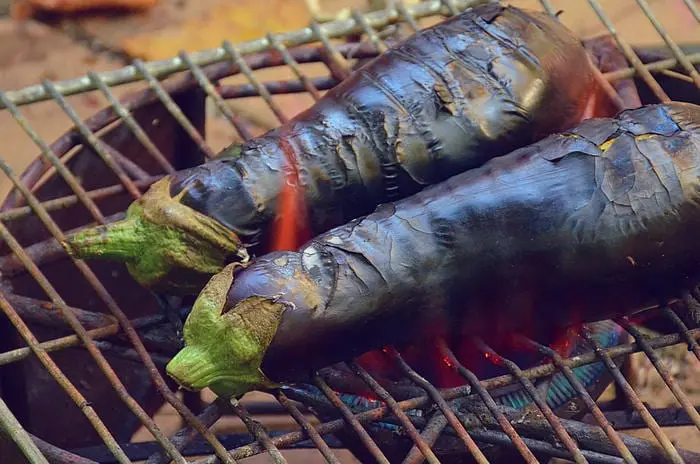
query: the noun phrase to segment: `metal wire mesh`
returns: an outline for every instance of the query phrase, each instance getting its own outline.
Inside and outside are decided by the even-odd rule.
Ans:
[[[462,365],[445,345],[440,347],[443,358],[464,380],[463,386],[438,390],[394,351],[385,353],[402,371],[407,382],[383,385],[354,361],[319,371],[313,377],[313,390],[288,385],[276,391],[271,413],[289,415],[298,427],[273,432],[256,419],[245,402],[230,404],[217,399],[204,407],[195,396],[181,396],[163,375],[163,367],[179,344],[173,327],[152,296],[132,283],[121,267],[106,263],[89,264],[66,256],[59,244],[73,229],[123,218],[124,208],[163,175],[201,163],[217,153],[208,143],[206,103],[212,105],[241,141],[265,130],[230,109],[229,100],[257,96],[281,124],[290,117],[275,99],[281,94],[306,93],[314,100],[349,74],[355,63],[387,50],[387,26],[399,23],[417,31],[419,19],[453,15],[477,2],[444,0],[408,5],[392,1],[386,10],[367,13],[354,12],[351,19],[322,24],[313,23],[307,28],[235,45],[225,41],[220,48],[149,63],[138,62],[118,70],[11,91],[0,91],[0,104],[36,143],[41,155],[19,176],[0,155],[0,167],[13,186],[0,211],[0,238],[2,242],[0,308],[8,321],[0,337],[0,424],[29,462],[186,462],[184,456],[197,456],[195,463],[233,462],[262,453],[273,462],[287,462],[281,449],[314,447],[327,462],[341,462],[335,448],[349,448],[361,461],[402,462],[507,462],[519,458],[532,463],[556,457],[579,462],[696,462],[699,456],[670,441],[663,427],[682,424],[700,427],[700,414],[657,353],[663,347],[684,344],[700,360],[697,292],[691,289],[674,306],[650,311],[647,318],[617,320],[631,338],[630,342],[605,349],[585,327],[580,334],[591,346],[588,352],[566,359],[550,348],[522,338],[522,347],[549,360],[526,370],[476,339],[475,347],[505,374],[483,379]],[[646,1],[635,0],[669,49],[643,57],[623,39],[597,1],[587,1],[629,62],[630,68],[601,75],[607,83],[634,75],[647,101],[667,101],[675,98],[679,84],[698,98],[700,53],[686,53],[670,38]],[[681,406],[669,411],[652,410],[643,403],[619,368],[622,358],[636,352],[644,352]],[[22,106],[53,99],[75,126],[52,144],[45,142],[23,115]],[[602,362],[623,399],[625,413],[604,410],[571,369]],[[579,406],[575,421],[550,408],[537,383],[558,373],[564,376],[577,394],[563,409]],[[76,420],[75,429],[93,440],[65,439],[65,443],[49,443],[26,430],[42,430],[52,437],[60,436],[46,424],[63,416]],[[65,97],[91,91],[102,94],[110,106],[82,121]],[[499,404],[493,392],[516,384],[533,403],[518,409]],[[165,402],[183,419],[183,428],[169,435],[152,418]],[[218,436],[211,429],[223,416],[239,417],[247,433]],[[346,403],[340,393],[350,385],[370,391],[375,399],[362,405]],[[261,69],[287,66],[293,78],[285,81],[262,81]],[[149,88],[118,100],[112,88],[139,81]],[[155,442],[128,443],[137,426],[145,426]],[[635,426],[651,430],[654,440],[641,439],[620,432]],[[310,78],[303,66],[322,62],[326,75]],[[663,334],[649,339],[638,329],[652,323]],[[700,21],[695,2],[685,0],[689,15]],[[337,39],[363,33],[364,41],[340,43]],[[236,74],[245,81],[226,85],[222,81]],[[547,0],[540,6],[552,15],[557,13]],[[66,395],[75,406],[61,405]]]

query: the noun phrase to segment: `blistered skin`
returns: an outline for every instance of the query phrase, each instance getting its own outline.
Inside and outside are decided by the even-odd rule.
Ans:
[[[379,207],[374,213],[316,237],[298,251],[267,254],[236,276],[221,314],[226,314],[250,296],[267,297],[288,305],[262,363],[262,373],[275,382],[303,376],[309,368],[328,365],[389,344],[414,343],[418,337],[434,333],[498,337],[512,330],[536,337],[572,323],[600,320],[629,313],[670,300],[700,276],[700,107],[682,102],[626,111],[614,119],[587,120],[566,134],[554,135],[394,203]]]
[[[378,204],[407,196],[422,188],[549,134],[570,127],[580,120],[595,83],[584,49],[572,34],[550,16],[493,3],[474,8],[423,31],[378,57],[326,94],[318,103],[283,126],[242,145],[240,158],[219,160],[177,174],[171,184],[172,196],[187,187],[181,202],[232,229],[247,246],[256,245],[277,213],[277,200],[284,182],[284,167],[288,160],[296,164],[307,209],[312,232],[319,233],[372,211]]]
[[[560,22],[544,13],[528,12],[494,2],[468,10],[431,28],[425,29],[364,65],[308,109],[289,122],[257,138],[224,150],[218,159],[161,179],[127,210],[126,219],[103,227],[84,229],[62,243],[67,252],[79,258],[124,260],[133,279],[153,291],[180,294],[197,294],[208,279],[230,262],[246,262],[249,257],[277,249],[294,249],[308,238],[370,212],[379,204],[407,197],[423,188],[550,134],[570,127],[589,116],[613,114],[610,107],[604,103],[584,46]]]

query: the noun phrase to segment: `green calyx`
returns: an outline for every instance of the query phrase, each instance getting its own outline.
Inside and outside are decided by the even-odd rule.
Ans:
[[[261,368],[263,357],[276,332],[287,305],[268,298],[254,296],[247,298],[229,309],[225,307],[227,295],[234,278],[234,268],[241,265],[234,262],[209,281],[197,299],[184,325],[185,346],[166,366],[166,373],[186,390],[197,391],[208,387],[221,398],[237,398],[252,390],[275,388],[279,386],[266,377]]]
[[[110,224],[84,230],[70,237],[62,244],[68,253],[78,258],[106,259],[124,261],[132,277],[143,286],[153,289],[185,294],[198,292],[211,276],[222,270],[229,258],[234,256],[246,263],[249,257],[236,234],[215,220],[180,203],[184,190],[174,197],[169,194],[170,179],[166,177],[153,184],[141,198],[130,205],[124,220]]]

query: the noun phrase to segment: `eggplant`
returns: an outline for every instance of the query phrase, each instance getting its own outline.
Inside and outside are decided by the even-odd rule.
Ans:
[[[624,111],[614,118],[588,119],[574,128],[512,152],[399,201],[379,206],[373,213],[317,236],[296,251],[268,253],[247,266],[235,262],[209,280],[184,324],[185,347],[167,364],[167,373],[186,389],[210,388],[220,396],[237,396],[255,388],[271,388],[285,382],[308,381],[308,372],[389,345],[399,346],[432,337],[444,337],[449,341],[473,335],[496,341],[515,333],[538,339],[570,325],[613,318],[673,301],[683,289],[698,283],[700,266],[700,130],[700,106],[677,102]]]
[[[232,261],[247,262],[250,256],[274,251],[275,226],[280,219],[292,221],[291,230],[310,237],[370,212],[379,204],[407,197],[429,186],[546,136],[575,126],[602,98],[583,44],[567,29],[547,13],[529,11],[489,1],[421,31],[358,69],[311,107],[288,122],[259,137],[224,150],[217,159],[161,179],[129,207],[125,221],[80,231],[61,245],[75,257],[123,261],[136,281],[154,291],[197,295],[210,277]],[[296,218],[284,205],[287,184],[292,184],[292,204],[304,210]],[[602,104],[597,107],[612,114],[618,110]],[[301,240],[286,249],[297,249]]]

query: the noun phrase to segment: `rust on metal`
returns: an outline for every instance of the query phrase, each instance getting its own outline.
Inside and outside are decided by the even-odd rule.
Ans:
[[[596,353],[604,362],[608,370],[613,376],[618,386],[619,386],[634,409],[644,420],[647,426],[652,432],[668,455],[671,461],[675,463],[680,463],[684,462],[680,455],[667,436],[661,429],[634,391],[632,387],[619,370],[608,353],[603,350],[599,342],[591,337],[586,326],[581,331],[583,337],[592,345]]]
[[[557,436],[568,450],[576,462],[580,464],[587,462],[580,449],[565,429],[558,418],[537,391],[531,380],[525,377],[522,370],[514,362],[499,355],[490,347],[477,338],[476,345],[484,354],[489,354],[488,358],[495,364],[504,366],[512,375],[516,377],[550,424]]]
[[[349,407],[343,403],[326,383],[318,374],[314,374],[313,380],[315,384],[335,407],[339,409],[343,417],[342,421],[346,421],[364,444],[367,449],[379,463],[384,463],[388,464],[390,462],[378,446],[372,439],[357,416],[353,414]]]
[[[566,366],[564,361],[560,355],[554,350],[531,340],[524,340],[524,343],[533,347],[552,360],[559,370],[563,372],[569,382],[574,388],[582,399],[587,407],[618,451],[626,462],[630,464],[637,462],[618,434],[607,420],[599,407],[581,383],[575,376],[572,370]]]
[[[59,244],[71,230],[62,230],[49,214],[82,204],[92,220],[100,225],[111,220],[96,204],[128,195],[135,199],[163,174],[151,174],[118,147],[104,142],[96,134],[115,122],[122,122],[164,174],[178,169],[153,139],[153,132],[135,117],[135,110],[159,103],[207,158],[215,156],[201,131],[173,95],[196,90],[210,99],[238,137],[251,138],[251,124],[230,108],[224,100],[260,96],[281,123],[289,119],[273,98],[274,94],[307,93],[315,100],[351,73],[354,61],[372,58],[388,49],[383,34],[386,27],[401,21],[416,32],[418,19],[441,14],[454,15],[474,1],[436,0],[408,6],[400,1],[390,2],[386,10],[369,13],[353,12],[350,19],[326,24],[311,23],[305,30],[271,35],[243,44],[224,43],[219,49],[190,54],[182,52],[175,59],[152,63],[136,62],[125,68],[62,82],[46,82],[20,91],[0,93],[0,109],[5,108],[39,149],[39,155],[19,179],[3,162],[2,169],[14,185],[0,212],[0,236],[11,252],[0,258],[1,277],[11,279],[22,276],[32,277],[48,297],[33,298],[1,289],[0,309],[27,345],[0,352],[0,367],[35,356],[77,406],[118,462],[131,462],[114,435],[49,354],[83,345],[122,400],[154,436],[160,450],[150,456],[147,463],[184,462],[183,452],[194,439],[202,435],[214,452],[197,463],[229,462],[266,452],[274,462],[286,462],[280,450],[307,440],[331,463],[340,462],[324,437],[335,432],[352,431],[377,462],[391,462],[378,440],[367,431],[373,422],[398,424],[412,444],[403,462],[438,462],[438,444],[443,436],[457,437],[478,462],[487,462],[481,448],[485,443],[517,451],[526,462],[538,462],[533,453],[585,462],[654,462],[665,457],[672,462],[692,461],[696,456],[673,445],[661,428],[663,423],[646,407],[611,359],[643,351],[682,407],[666,414],[700,428],[700,416],[655,349],[685,343],[700,361],[700,330],[667,306],[659,309],[676,332],[648,338],[626,319],[620,321],[636,342],[604,349],[584,331],[582,335],[593,345],[593,351],[566,359],[549,348],[524,338],[523,344],[547,357],[548,361],[527,369],[500,357],[485,344],[481,347],[504,365],[511,373],[482,380],[460,363],[446,345],[440,349],[452,368],[466,380],[466,385],[439,391],[393,351],[389,351],[405,377],[413,383],[404,390],[418,393],[400,398],[396,386],[383,385],[355,362],[349,361],[353,385],[362,384],[379,398],[384,406],[354,413],[338,396],[336,387],[351,386],[347,378],[336,377],[337,385],[315,373],[313,382],[338,418],[313,426],[293,400],[282,391],[274,391],[276,400],[302,429],[273,437],[241,404],[216,400],[197,416],[171,390],[160,373],[173,342],[149,339],[153,331],[167,323],[164,314],[129,319],[94,271],[82,261],[68,261],[78,269],[110,314],[69,306],[39,267],[68,259]],[[663,28],[645,0],[635,0],[674,57],[646,63],[619,34],[596,0],[587,1],[632,66],[625,69],[596,76],[608,96],[622,108],[623,102],[610,83],[633,76],[640,78],[661,102],[670,98],[656,79],[666,77],[700,88],[700,53],[684,53]],[[104,355],[142,363],[158,393],[186,420],[184,427],[169,439],[128,391]],[[626,424],[609,420],[615,414],[602,411],[593,397],[575,376],[571,369],[601,361],[640,418]],[[562,372],[598,426],[556,417],[531,381]],[[56,100],[75,126],[52,144],[44,142],[17,107],[46,99]],[[75,148],[82,146],[95,151],[117,177],[116,184],[88,190],[68,167]],[[493,390],[518,384],[527,391],[543,414],[536,422],[518,423],[519,413],[496,404]],[[221,416],[232,411],[241,418],[254,439],[248,444],[228,451],[209,429]],[[95,89],[105,97],[110,106],[82,121],[64,97]],[[34,217],[50,232],[51,238],[22,246],[6,224]],[[51,461],[85,463],[90,461],[28,434],[23,445],[37,449]],[[460,403],[479,400],[487,416],[478,428],[464,418]],[[281,65],[293,71],[293,80],[263,82],[254,71]],[[37,195],[44,179],[53,176],[64,180],[69,190],[49,199]],[[119,101],[112,91],[113,86],[143,80],[149,88]],[[649,428],[662,447],[618,432],[633,426]],[[39,341],[29,323],[74,333]],[[324,63],[329,76],[311,78],[303,71],[303,64]],[[242,73],[248,82],[240,85],[218,85],[222,78]],[[365,34],[362,42],[335,44],[332,40],[352,34]],[[700,12],[692,0],[683,0],[692,16],[700,23]],[[540,0],[543,10],[556,17],[550,1]],[[432,411],[425,418],[406,414],[411,410]]]
[[[475,389],[477,393],[497,421],[504,432],[511,440],[518,451],[527,463],[539,462],[533,454],[526,445],[510,423],[499,409],[494,399],[482,385],[474,373],[467,369],[460,363],[444,341],[440,340],[440,346],[441,352],[447,359],[451,367],[455,370],[468,381],[471,387]]]
[[[399,353],[394,349],[390,349],[389,353],[398,363],[401,368],[411,380],[426,391],[430,397],[437,405],[440,410],[445,416],[449,424],[454,430],[477,462],[482,463],[487,463],[488,461],[479,447],[469,435],[465,429],[438,390],[425,379],[412,369],[408,365],[401,357]]]
[[[340,462],[328,445],[319,434],[312,424],[304,416],[298,408],[285,394],[279,391],[277,398],[281,405],[288,410],[296,422],[301,426],[303,430],[310,438],[329,464],[340,464]]]
[[[144,130],[125,107],[120,103],[108,86],[107,86],[99,75],[90,71],[87,75],[91,81],[104,95],[117,114],[133,133],[138,140],[146,149],[148,154],[153,157],[168,174],[174,173],[175,169],[165,156],[149,137]]]
[[[623,318],[620,322],[622,326],[626,330],[634,337],[636,342],[642,349],[656,369],[659,374],[697,428],[700,430],[700,414],[692,404],[686,394],[682,391],[675,378],[671,375],[658,354],[649,346],[646,339],[639,329],[629,322],[629,318]]]
[[[399,407],[395,399],[390,395],[388,391],[381,386],[369,373],[356,363],[350,363],[351,368],[377,395],[382,401],[386,403],[392,413],[406,430],[409,436],[414,442],[416,447],[423,455],[426,460],[430,463],[438,463],[439,461],[426,441],[421,437],[420,433],[412,423],[407,415]]]

